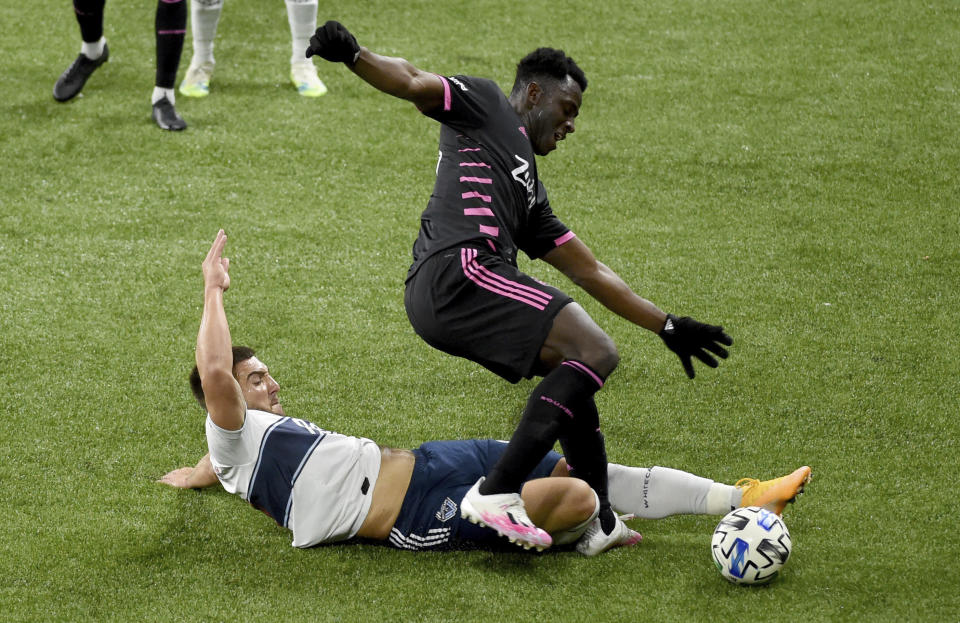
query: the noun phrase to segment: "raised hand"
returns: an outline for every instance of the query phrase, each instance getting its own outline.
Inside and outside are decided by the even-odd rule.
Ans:
[[[205,259],[202,264],[205,288],[212,287],[217,287],[225,291],[229,288],[230,283],[229,270],[229,259],[222,256],[227,237],[224,231],[220,229]]]
[[[360,52],[360,48],[354,36],[339,22],[330,20],[316,30],[306,51],[306,57],[317,55],[331,62],[342,62],[352,65],[356,60]]]

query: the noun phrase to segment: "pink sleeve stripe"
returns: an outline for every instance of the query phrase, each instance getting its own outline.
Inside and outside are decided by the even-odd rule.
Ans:
[[[498,237],[499,233],[499,229],[498,227],[483,225],[479,225],[479,231],[484,234],[490,235],[494,237]]]
[[[468,199],[475,198],[480,199],[486,203],[491,203],[492,197],[488,195],[484,195],[478,192],[474,191],[466,192],[461,194],[462,199]]]
[[[558,247],[564,244],[570,240],[576,237],[575,233],[569,230],[567,233],[561,236],[554,240],[554,244]]]
[[[489,164],[480,162],[462,162],[458,165],[464,167],[480,167],[491,168]]]
[[[473,182],[481,184],[492,184],[492,178],[486,178],[465,176],[461,176],[459,179],[460,182]]]
[[[599,387],[603,388],[604,382],[595,372],[585,365],[577,361],[567,360],[562,363],[562,365],[567,365],[585,374],[597,383]]]
[[[444,90],[444,106],[443,110],[447,111],[451,110],[451,94],[450,87],[449,83],[445,77],[438,75],[443,84]]]
[[[481,151],[481,148],[465,148],[457,150],[459,153],[468,152],[476,152]]]
[[[185,34],[187,30],[183,29],[179,29],[175,30],[158,30],[157,33],[159,35],[172,35]]]
[[[494,216],[494,214],[490,208],[482,207],[478,207],[476,208],[467,208],[463,210],[463,214],[467,216]]]

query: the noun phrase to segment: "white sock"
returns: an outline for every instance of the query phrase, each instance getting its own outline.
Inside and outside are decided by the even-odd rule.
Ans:
[[[308,60],[305,55],[311,36],[315,33],[318,8],[317,0],[285,0],[291,34],[292,49],[291,64],[300,62],[304,62]]]
[[[218,23],[223,5],[223,0],[190,0],[193,53],[191,66],[198,66],[205,63],[211,64],[215,63],[213,52]]]
[[[104,48],[106,42],[105,37],[101,36],[99,40],[95,42],[82,42],[81,53],[89,59],[92,60],[97,60],[102,56]]]
[[[678,514],[724,514],[730,510],[733,499],[737,498],[735,506],[739,503],[740,491],[734,487],[726,485],[682,471],[663,467],[639,468],[608,463],[609,497],[612,507],[619,513],[631,513],[641,518],[656,519]]]
[[[718,515],[724,515],[735,508],[739,507],[742,497],[742,490],[734,486],[713,482],[707,497],[705,514]]]
[[[175,104],[175,98],[174,89],[170,88],[170,89],[155,86],[152,96],[152,104],[156,104],[157,102],[165,97],[169,100],[171,104]]]

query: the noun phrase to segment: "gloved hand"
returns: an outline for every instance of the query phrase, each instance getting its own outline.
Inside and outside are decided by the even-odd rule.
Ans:
[[[732,345],[733,341],[731,337],[725,333],[722,326],[705,324],[688,317],[678,318],[672,314],[668,314],[666,324],[659,334],[668,348],[678,355],[688,378],[693,379],[695,375],[691,357],[695,357],[710,367],[716,368],[719,364],[707,351],[711,352],[721,358],[726,359],[730,353],[720,344],[728,346]]]
[[[339,22],[330,20],[316,30],[310,40],[310,44],[306,51],[306,58],[317,55],[331,62],[341,62],[351,65],[355,63],[361,49],[354,36]]]

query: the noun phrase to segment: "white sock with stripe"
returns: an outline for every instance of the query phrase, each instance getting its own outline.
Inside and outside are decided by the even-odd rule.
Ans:
[[[656,466],[648,469],[608,463],[609,497],[612,506],[618,513],[630,513],[646,519],[656,519],[678,514],[703,514],[722,515],[739,505],[742,492],[737,488],[675,469]]]

